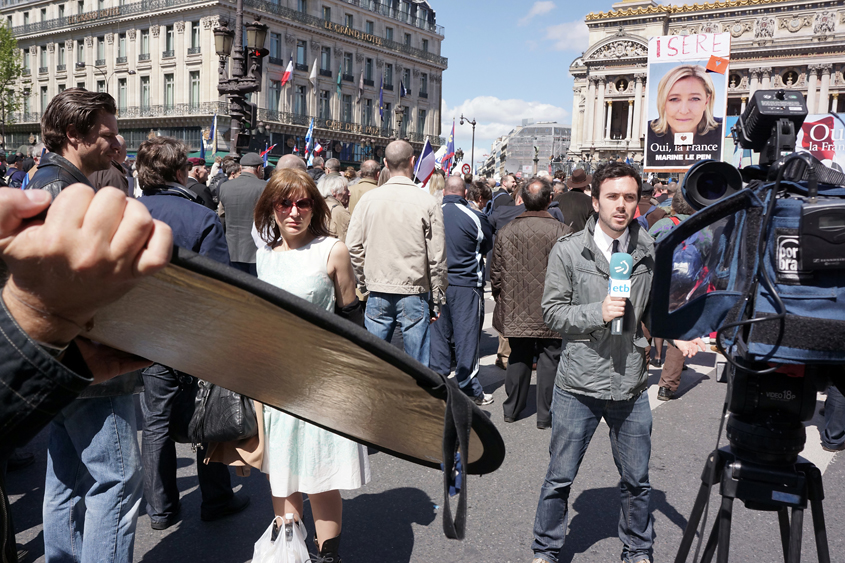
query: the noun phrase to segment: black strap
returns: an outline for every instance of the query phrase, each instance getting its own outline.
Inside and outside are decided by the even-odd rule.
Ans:
[[[472,404],[469,398],[461,391],[453,380],[446,380],[447,397],[444,424],[443,447],[444,482],[444,499],[443,522],[444,532],[447,538],[463,540],[465,533],[467,502],[467,488],[466,469],[472,417]],[[455,465],[455,455],[459,448],[461,461],[460,468],[461,488],[459,494],[457,510],[453,521],[450,505],[449,489],[452,482],[451,478]]]

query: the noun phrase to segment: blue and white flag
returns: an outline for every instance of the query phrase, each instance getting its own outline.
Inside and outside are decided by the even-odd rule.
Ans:
[[[307,159],[311,153],[312,147],[312,139],[315,121],[312,116],[309,127],[306,134],[305,141],[305,155]]]
[[[212,124],[210,136],[211,144],[211,150],[212,158],[216,157],[217,147],[217,111],[215,111]]]
[[[405,97],[407,96],[408,92],[407,88],[405,87],[404,83],[401,79],[400,82],[400,98]]]

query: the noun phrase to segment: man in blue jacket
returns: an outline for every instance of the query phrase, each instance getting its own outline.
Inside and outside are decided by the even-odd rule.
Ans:
[[[484,285],[484,257],[493,247],[493,230],[484,214],[469,208],[466,198],[466,188],[462,179],[456,175],[447,179],[442,205],[446,244],[448,279],[445,304],[438,319],[432,324],[432,331],[429,366],[435,371],[446,376],[451,372],[451,344],[454,343],[457,368],[455,376],[461,389],[480,406],[493,403],[492,394],[485,394],[476,377],[479,371],[479,350],[484,311],[483,289]]]

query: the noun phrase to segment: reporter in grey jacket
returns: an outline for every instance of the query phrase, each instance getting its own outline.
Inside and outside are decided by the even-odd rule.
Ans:
[[[641,178],[633,168],[623,163],[612,162],[597,171],[592,180],[592,205],[597,214],[590,218],[582,231],[562,237],[552,250],[549,260],[542,303],[544,320],[549,327],[562,335],[562,350],[551,407],[552,427],[549,468],[542,487],[534,524],[534,562],[556,563],[565,540],[568,496],[584,454],[601,419],[605,420],[610,428],[613,456],[620,474],[621,507],[618,530],[623,546],[621,557],[625,563],[648,563],[653,540],[648,465],[650,456],[652,419],[647,394],[647,366],[645,352],[648,343],[642,332],[641,321],[647,320],[654,261],[653,240],[633,218],[642,188]],[[633,258],[632,287],[630,299],[608,297],[609,261],[613,251],[630,253]],[[673,343],[687,356],[693,356],[703,343],[698,340],[690,343],[677,341]],[[610,322],[624,316],[622,335],[611,335]]]

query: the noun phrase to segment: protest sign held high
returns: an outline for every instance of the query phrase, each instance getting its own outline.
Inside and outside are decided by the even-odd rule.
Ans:
[[[648,86],[647,100],[648,122],[646,131],[645,166],[647,170],[683,171],[699,160],[710,159],[721,159],[723,141],[724,121],[727,99],[726,72],[729,66],[730,46],[730,33],[651,37],[649,41],[648,62]]]

